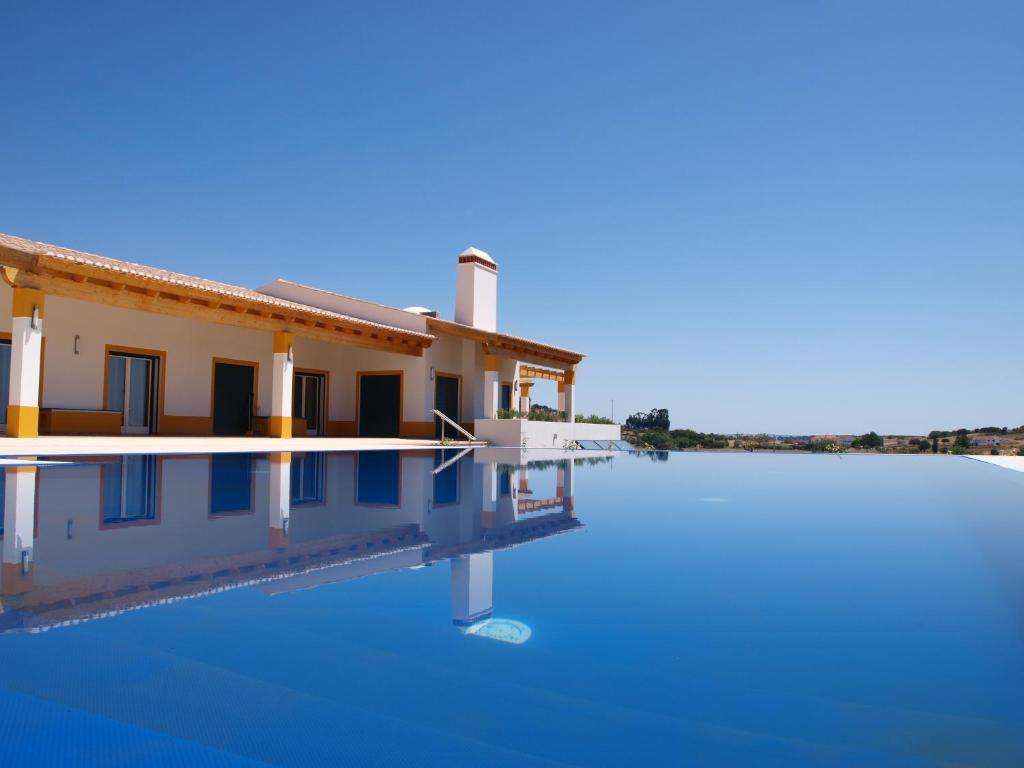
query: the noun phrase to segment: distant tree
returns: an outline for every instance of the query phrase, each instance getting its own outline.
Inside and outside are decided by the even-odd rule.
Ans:
[[[970,447],[970,441],[966,430],[961,431],[963,432],[958,431],[956,439],[954,442],[954,448],[966,449]]]
[[[856,438],[852,443],[852,447],[864,449],[878,449],[883,447],[884,441],[878,434],[873,431]]]
[[[933,454],[938,454],[938,438],[932,438],[931,446],[931,450]]]
[[[669,410],[663,408],[661,409],[653,409],[647,413],[639,412],[628,417],[626,421],[626,427],[634,429],[669,431],[670,426]]]

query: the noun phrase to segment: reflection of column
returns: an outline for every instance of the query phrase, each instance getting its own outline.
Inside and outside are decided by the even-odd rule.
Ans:
[[[563,511],[575,517],[574,480],[575,463],[573,459],[568,459],[559,465],[557,478],[558,494],[563,500],[562,505]]]
[[[0,573],[0,593],[9,595],[28,591],[32,586],[32,566],[37,467],[31,466],[16,466],[5,468],[4,521],[4,532],[2,550],[2,569]]]
[[[484,414],[483,419],[496,419],[499,402],[498,359],[497,355],[484,353],[483,400]]]
[[[575,420],[575,370],[566,370],[564,373],[564,393],[563,391],[564,407],[562,410],[566,413],[566,421],[573,424]]]
[[[288,546],[288,527],[290,511],[291,479],[291,453],[269,453],[269,492],[268,496],[269,512],[269,546],[276,548],[280,548]]]
[[[481,497],[481,526],[485,529],[493,528],[495,524],[495,515],[497,495],[497,468],[495,463],[486,463],[482,468]]]
[[[38,437],[39,409],[39,390],[42,343],[42,321],[45,295],[39,290],[15,287],[13,291],[10,374],[9,379],[9,403],[7,413],[7,435],[11,437]]]
[[[273,339],[273,365],[271,411],[268,423],[268,436],[290,438],[292,434],[293,357],[293,334],[284,332],[275,332]]]
[[[459,626],[466,626],[491,616],[493,608],[493,558],[491,552],[457,556],[451,559],[451,591],[453,623]]]

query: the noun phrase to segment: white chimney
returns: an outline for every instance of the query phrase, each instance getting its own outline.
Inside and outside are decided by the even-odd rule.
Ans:
[[[486,253],[471,246],[458,256],[455,316],[456,322],[489,331],[496,331],[497,287],[497,266],[493,259]]]

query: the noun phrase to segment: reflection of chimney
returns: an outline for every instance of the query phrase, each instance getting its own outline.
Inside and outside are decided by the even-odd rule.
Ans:
[[[491,552],[458,556],[451,559],[451,591],[453,624],[460,626],[468,626],[491,616],[493,609],[493,556]]]
[[[488,254],[471,246],[460,254],[458,260],[455,314],[454,318],[456,322],[488,331],[496,331],[497,277],[497,265]]]

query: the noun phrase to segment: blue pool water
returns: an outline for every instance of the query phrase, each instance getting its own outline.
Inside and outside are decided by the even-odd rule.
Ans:
[[[0,743],[3,765],[354,765],[1021,766],[1024,757],[1024,475],[955,457],[639,454],[521,462],[521,453],[481,450],[457,460],[455,451],[87,458],[65,464],[3,471],[3,570],[0,585]]]

